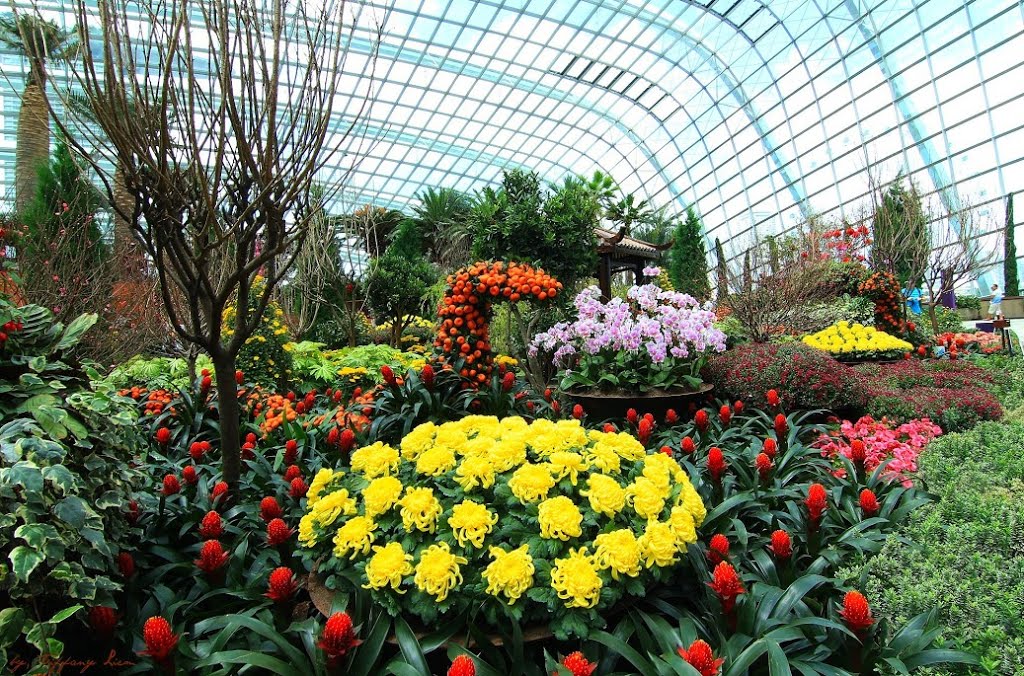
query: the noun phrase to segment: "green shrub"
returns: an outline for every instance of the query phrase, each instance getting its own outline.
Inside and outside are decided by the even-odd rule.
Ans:
[[[870,578],[866,590],[881,612],[891,615],[898,622],[932,607],[939,607],[948,638],[967,650],[978,654],[990,674],[1024,674],[1024,539],[1024,505],[1019,498],[1024,485],[1024,465],[1019,461],[1024,452],[1024,424],[983,423],[967,433],[947,435],[932,443],[920,457],[921,472],[930,489],[940,497],[938,503],[919,511],[903,534],[915,543],[909,547],[898,537],[892,537],[878,556],[865,566]],[[964,670],[940,673],[977,673]]]
[[[85,606],[112,605],[113,594],[122,588],[114,558],[130,541],[138,541],[138,532],[127,520],[131,492],[142,484],[142,475],[127,462],[141,441],[135,425],[137,417],[130,400],[118,397],[112,384],[88,384],[99,377],[76,366],[69,352],[96,321],[96,315],[83,315],[66,326],[55,321],[49,310],[36,306],[14,307],[0,300],[0,324],[9,320],[22,323],[0,346],[0,470],[0,608],[0,670],[7,664],[6,652],[21,636],[42,652],[59,657],[64,645],[54,637],[59,625]]]
[[[971,358],[974,364],[991,372],[994,376],[993,381],[989,388],[1008,411],[1024,407],[1024,358],[998,353],[986,356],[978,356]]]
[[[813,304],[808,307],[805,331],[810,333],[822,330],[842,320],[865,325],[872,325],[874,321],[874,303],[869,299],[854,295],[845,294],[832,300]]]
[[[979,297],[972,295],[961,295],[957,294],[955,297],[957,307],[966,310],[976,310],[980,311],[981,307],[981,300]]]
[[[272,389],[286,390],[292,377],[291,358],[284,346],[290,339],[288,328],[284,325],[284,314],[278,302],[271,301],[266,307],[258,326],[246,340],[239,351],[236,362],[237,368],[243,371],[246,382]],[[248,310],[250,318],[255,311],[263,290],[263,282],[258,276],[248,297]],[[235,325],[235,314],[237,310],[235,306],[229,306],[224,313],[224,330],[229,340]]]

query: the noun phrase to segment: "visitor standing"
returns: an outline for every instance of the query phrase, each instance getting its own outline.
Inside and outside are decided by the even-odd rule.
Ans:
[[[991,288],[993,295],[989,305],[988,313],[992,319],[999,319],[1003,316],[1001,304],[1003,299],[1003,294],[1000,289],[998,284],[993,284]]]

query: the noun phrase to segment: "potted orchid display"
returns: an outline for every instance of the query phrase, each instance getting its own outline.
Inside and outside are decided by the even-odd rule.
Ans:
[[[591,286],[581,292],[574,301],[578,316],[575,321],[560,323],[534,337],[529,348],[531,356],[546,352],[560,370],[561,390],[583,405],[587,412],[600,417],[613,417],[630,408],[642,408],[653,413],[679,407],[682,400],[706,393],[712,387],[703,383],[700,372],[710,354],[726,350],[726,335],[714,325],[716,317],[712,309],[686,294],[664,290],[652,283],[629,287],[625,297],[603,302],[598,287]],[[648,279],[661,273],[655,266],[643,270]]]

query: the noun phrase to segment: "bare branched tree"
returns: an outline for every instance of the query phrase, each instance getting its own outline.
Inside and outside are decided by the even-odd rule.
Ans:
[[[234,486],[240,474],[238,401],[236,397],[235,370],[237,352],[258,325],[275,289],[292,267],[320,212],[309,200],[311,186],[333,156],[345,152],[353,130],[371,100],[373,54],[367,56],[356,73],[348,73],[350,34],[356,30],[356,16],[347,14],[345,1],[291,2],[284,0],[68,0],[80,43],[91,46],[71,68],[74,82],[88,102],[96,126],[75,125],[79,134],[95,130],[89,158],[104,181],[114,209],[123,209],[123,200],[114,201],[111,165],[123,172],[123,187],[133,197],[132,214],[118,214],[129,221],[159,279],[164,308],[177,335],[211,355],[217,382],[224,480]],[[237,303],[234,326],[222,326],[225,307]],[[254,287],[262,289],[250,313],[245,301]],[[349,97],[346,111],[335,110],[342,95]],[[254,283],[259,274],[267,281],[262,287]]]

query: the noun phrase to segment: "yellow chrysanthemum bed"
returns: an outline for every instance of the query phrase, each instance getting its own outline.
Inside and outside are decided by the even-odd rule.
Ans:
[[[851,324],[845,321],[841,321],[823,330],[803,337],[802,342],[812,347],[827,351],[842,360],[896,359],[913,350],[913,346],[908,342],[869,326],[864,326],[858,323]]]
[[[577,422],[472,416],[441,425],[427,423],[412,430],[396,448],[378,442],[352,452],[348,467],[319,470],[307,494],[307,511],[299,526],[299,541],[310,557],[318,561],[320,573],[342,593],[366,590],[393,614],[411,614],[430,624],[442,613],[482,610],[484,618],[496,625],[505,617],[548,622],[557,635],[581,634],[602,623],[601,613],[627,596],[643,596],[653,583],[667,580],[683,558],[707,512],[684,469],[669,455],[649,454],[631,434],[588,431]]]

